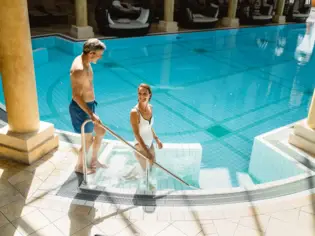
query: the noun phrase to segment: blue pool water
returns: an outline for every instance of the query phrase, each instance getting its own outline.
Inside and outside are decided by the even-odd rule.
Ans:
[[[98,102],[97,112],[103,122],[127,140],[134,140],[129,120],[130,109],[137,103],[137,86],[144,81],[153,87],[152,103],[154,107],[155,121],[154,127],[161,140],[167,143],[201,143],[203,154],[200,170],[218,169],[225,171],[227,180],[231,186],[239,186],[239,175],[248,176],[249,161],[253,142],[255,136],[306,117],[315,82],[314,76],[315,60],[313,56],[307,65],[299,65],[294,57],[299,35],[304,36],[305,24],[286,26],[253,28],[234,30],[224,30],[163,36],[155,36],[127,39],[105,40],[108,49],[101,61],[93,66],[96,98]],[[69,78],[69,69],[74,58],[81,50],[82,43],[73,43],[57,37],[33,39],[33,49],[46,48],[48,53],[48,63],[36,61],[35,68],[39,106],[41,119],[53,123],[57,129],[73,131],[68,112],[68,105],[71,99],[71,92]],[[2,90],[0,100],[4,103]],[[253,177],[252,183],[259,183]],[[110,134],[106,138],[115,139]]]

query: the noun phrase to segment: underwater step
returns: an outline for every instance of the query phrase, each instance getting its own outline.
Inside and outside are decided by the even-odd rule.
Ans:
[[[88,175],[87,180],[89,185],[97,187],[128,189],[136,189],[145,187],[145,173],[136,158],[133,150],[126,146],[126,145],[115,142],[108,141],[108,143],[104,149],[100,152],[99,159],[100,162],[108,165],[108,168],[99,168],[96,173],[92,175]],[[156,157],[156,162],[171,172],[191,185],[198,187],[199,185],[199,176],[202,153],[202,149],[200,144],[171,144],[165,143],[163,149],[155,149]],[[164,190],[168,189],[177,190],[181,190],[190,189],[166,172],[154,165],[149,172],[150,174],[149,182],[157,190]]]

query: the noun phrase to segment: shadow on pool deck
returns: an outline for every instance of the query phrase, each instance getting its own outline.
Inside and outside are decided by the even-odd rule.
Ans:
[[[0,127],[2,127],[6,125],[8,121],[7,116],[7,112],[1,108],[0,109]]]

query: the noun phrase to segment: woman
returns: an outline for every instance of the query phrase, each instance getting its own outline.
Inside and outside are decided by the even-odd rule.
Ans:
[[[155,140],[159,149],[163,148],[163,145],[155,133],[152,127],[154,121],[152,105],[148,103],[152,97],[152,91],[150,86],[146,84],[140,84],[138,88],[138,104],[131,110],[130,115],[130,122],[134,133],[135,139],[135,148],[138,150],[150,160],[150,171],[152,166],[152,165],[155,160],[155,152],[153,144],[153,140]],[[146,160],[137,153],[135,155],[139,162],[144,172],[146,168]]]

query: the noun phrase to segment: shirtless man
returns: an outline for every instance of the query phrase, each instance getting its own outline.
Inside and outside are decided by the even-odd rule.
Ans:
[[[93,83],[93,72],[90,63],[95,63],[102,57],[103,53],[106,49],[106,46],[98,39],[93,38],[85,41],[83,48],[83,53],[75,58],[72,64],[70,72],[72,91],[72,100],[69,107],[69,110],[73,127],[76,133],[81,133],[81,127],[84,121],[91,119],[94,123],[90,122],[85,125],[86,153],[93,144],[92,161],[90,166],[87,170],[87,174],[94,173],[98,167],[106,168],[106,165],[101,164],[97,159],[97,155],[100,147],[101,141],[104,136],[106,131],[100,124],[100,119],[95,113],[95,108],[96,104]],[[78,161],[75,170],[76,172],[83,173],[83,151],[81,146],[79,153]],[[95,137],[91,134],[95,131]]]

